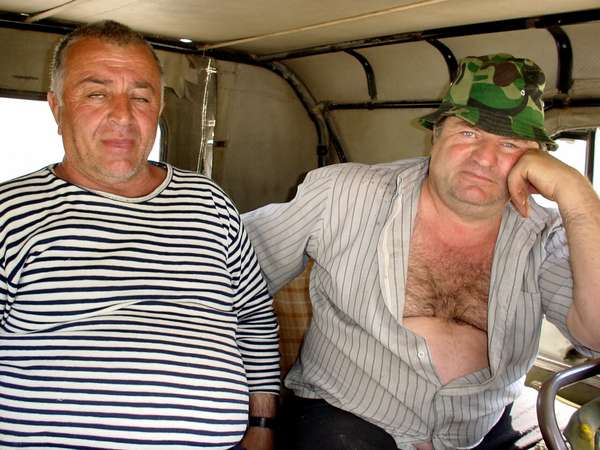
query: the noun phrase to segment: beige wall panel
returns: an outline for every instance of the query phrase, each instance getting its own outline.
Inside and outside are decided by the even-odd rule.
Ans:
[[[427,155],[430,144],[431,134],[428,130],[422,129],[417,123],[417,118],[431,111],[429,109],[417,110],[399,109],[401,110],[345,111],[336,111],[333,115],[336,126],[340,132],[340,138],[343,144],[349,161],[372,164],[392,161],[400,159]]]
[[[449,83],[449,72],[442,56],[433,46],[423,42],[416,42],[363,49],[357,51],[367,58],[374,72],[378,94],[377,100],[427,100],[434,99],[441,95],[444,88]],[[366,102],[370,100],[368,92],[366,75],[361,65],[357,59],[343,52],[300,58],[285,61],[286,65],[300,77],[318,101],[351,102]]]
[[[278,76],[264,69],[245,65],[219,62],[217,122],[214,140],[227,142],[225,147],[215,147],[214,154],[213,177],[233,199],[241,211],[247,211],[268,203],[288,201],[299,179],[303,174],[317,166],[316,147],[317,142],[315,128],[301,104],[285,81]]]
[[[343,52],[338,52],[330,54],[319,55],[283,61],[285,65],[295,73],[303,82],[317,101],[354,102],[364,102],[369,100],[366,78],[361,65],[356,58]]]
[[[53,48],[61,37],[53,34],[0,28],[0,57],[2,61],[0,65],[0,88],[4,89],[31,92],[47,92],[49,85],[49,69]]]
[[[600,34],[600,22],[570,26],[564,28],[570,39],[573,49],[573,74],[574,82],[570,92],[573,97],[600,97],[600,53],[598,50],[598,37]]]
[[[441,97],[450,80],[448,68],[441,53],[431,45],[425,42],[415,42],[363,49],[359,51],[370,61],[375,73],[378,91],[378,99],[383,101],[398,100],[432,100]]]
[[[575,25],[564,27],[564,30],[568,35],[572,45],[574,58],[573,65],[573,77],[576,79],[596,79],[600,78],[600,52],[598,52],[598,41],[600,33],[600,22],[594,22],[585,24]]]

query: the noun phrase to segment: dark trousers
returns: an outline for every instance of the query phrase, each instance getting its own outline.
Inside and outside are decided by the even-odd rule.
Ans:
[[[364,420],[350,413],[334,407],[323,400],[314,400],[291,396],[286,398],[280,417],[280,427],[277,434],[277,450],[398,450],[394,439],[383,429]],[[510,409],[512,405],[508,405],[502,417],[482,442],[475,450],[506,450],[508,446],[497,446],[493,436],[497,433],[506,434],[506,427],[510,428]]]

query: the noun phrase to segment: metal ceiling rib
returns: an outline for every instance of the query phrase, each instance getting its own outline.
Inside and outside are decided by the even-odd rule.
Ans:
[[[344,52],[352,56],[359,61],[364,70],[366,78],[368,91],[369,95],[371,101],[377,101],[377,87],[376,83],[375,76],[373,69],[367,58],[363,55],[354,50],[350,49]]]
[[[600,20],[600,8],[580,11],[496,21],[411,32],[401,33],[371,38],[355,40],[284,52],[280,52],[256,57],[259,62],[274,61],[323,54],[351,49],[355,50],[363,48],[419,41],[430,39],[440,39],[452,37],[521,30],[536,28],[548,28],[554,26],[563,26]]]
[[[554,39],[557,47],[559,62],[560,60],[557,88],[562,94],[567,95],[573,83],[572,77],[573,57],[572,45],[568,36],[559,26],[552,26],[547,28]]]

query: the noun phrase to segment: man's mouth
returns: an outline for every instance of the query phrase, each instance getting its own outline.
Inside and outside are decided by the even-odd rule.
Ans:
[[[496,181],[488,176],[479,172],[475,171],[467,170],[463,170],[461,174],[465,175],[470,178],[483,182],[492,183],[496,183]]]
[[[105,146],[113,148],[124,149],[129,149],[133,146],[135,141],[133,139],[125,138],[109,138],[107,139],[103,139],[102,142]]]

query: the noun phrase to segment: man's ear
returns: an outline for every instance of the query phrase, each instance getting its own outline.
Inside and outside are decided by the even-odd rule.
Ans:
[[[61,135],[60,116],[60,109],[61,107],[58,98],[55,93],[51,91],[47,93],[47,100],[50,107],[51,111],[58,126],[58,134]]]

